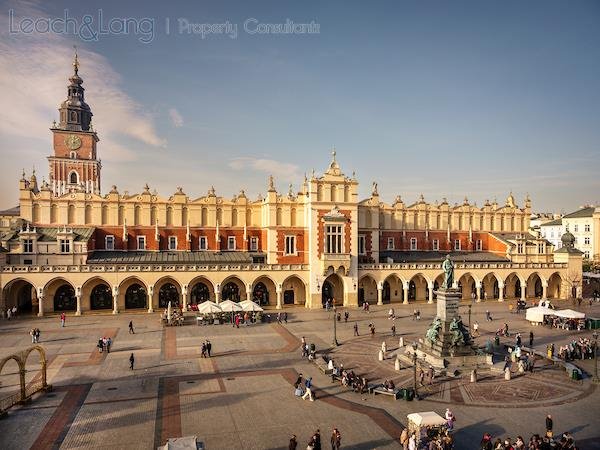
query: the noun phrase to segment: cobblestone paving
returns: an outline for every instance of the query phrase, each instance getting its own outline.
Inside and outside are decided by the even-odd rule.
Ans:
[[[42,343],[48,355],[48,381],[54,385],[53,393],[38,396],[29,404],[13,408],[7,418],[0,421],[0,448],[22,449],[69,448],[151,448],[177,435],[197,434],[211,449],[264,449],[285,448],[292,432],[298,436],[301,449],[316,428],[320,428],[325,443],[333,426],[341,428],[344,449],[398,448],[397,438],[409,412],[432,410],[442,413],[449,405],[459,418],[455,435],[458,449],[475,448],[484,430],[499,436],[528,435],[542,431],[545,414],[553,413],[558,432],[570,429],[582,448],[600,448],[600,394],[588,378],[581,383],[569,381],[563,370],[540,364],[538,372],[509,380],[485,374],[477,384],[465,379],[442,378],[420,387],[421,401],[408,402],[353,393],[335,383],[299,356],[299,343],[302,336],[371,381],[393,378],[398,386],[412,386],[413,373],[411,368],[394,371],[393,358],[400,334],[407,343],[422,337],[434,314],[434,306],[421,304],[422,321],[412,321],[413,306],[395,305],[397,336],[392,338],[386,305],[368,314],[351,309],[349,323],[337,323],[339,347],[331,348],[333,314],[289,308],[289,324],[258,324],[238,329],[228,325],[162,328],[155,314],[92,315],[68,318],[67,327],[60,329],[57,317],[20,319],[0,323],[0,357],[30,346],[28,331],[33,325],[42,329]],[[478,340],[482,345],[504,321],[524,334],[533,328],[538,350],[551,341],[558,345],[592,332],[569,332],[529,326],[521,315],[509,314],[506,304],[473,305],[472,321],[479,320],[482,335]],[[303,401],[293,396],[292,384],[298,373],[313,377],[318,401]],[[96,344],[101,336],[113,337],[111,354],[97,352]],[[200,358],[199,344],[208,337],[213,344],[213,358]],[[28,365],[27,381],[35,378],[39,366],[32,358]],[[388,348],[387,359],[378,362],[377,353],[384,338]],[[0,375],[1,393],[11,389],[10,375]],[[366,335],[370,321],[376,325],[376,337]],[[494,322],[484,322],[485,308],[493,312]],[[129,370],[129,354],[135,353],[135,370]],[[137,334],[128,334],[128,320],[133,320]],[[357,322],[362,336],[353,337],[353,323]],[[590,372],[591,361],[583,361],[580,365]],[[600,310],[591,309],[592,315],[600,315]]]

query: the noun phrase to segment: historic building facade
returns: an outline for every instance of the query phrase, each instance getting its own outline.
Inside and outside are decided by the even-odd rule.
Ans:
[[[422,196],[414,203],[406,204],[399,195],[391,205],[381,201],[375,182],[369,199],[358,199],[358,179],[343,173],[334,153],[326,171],[306,177],[298,190],[277,193],[272,177],[268,180],[266,193],[252,200],[242,191],[233,198],[221,197],[212,186],[205,195],[194,199],[179,186],[171,196],[160,196],[147,185],[137,194],[112,187],[107,194],[101,194],[101,166],[97,152],[98,135],[91,125],[92,110],[85,102],[77,58],[66,101],[59,107],[60,121],[52,126],[54,152],[49,160],[49,180],[39,183],[35,174],[19,179],[19,206],[0,216],[10,218],[0,233],[0,298],[2,307],[14,306],[40,314],[65,310],[79,314],[91,310],[123,311],[144,309],[151,313],[171,301],[187,307],[205,300],[250,299],[280,308],[291,303],[317,309],[330,297],[339,305],[358,306],[364,301],[383,303],[435,302],[435,291],[442,278],[441,262],[448,252],[456,263],[456,279],[465,300],[485,301],[518,298],[565,298],[576,293],[581,279],[581,252],[555,253],[551,243],[528,233],[531,203],[527,197],[521,209],[511,193],[504,204],[486,201],[481,208],[465,199],[462,204],[428,203]]]

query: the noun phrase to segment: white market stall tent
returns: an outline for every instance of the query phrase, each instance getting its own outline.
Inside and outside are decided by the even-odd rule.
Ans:
[[[446,419],[437,413],[433,411],[427,411],[429,412],[412,413],[407,415],[408,421],[419,427],[428,426],[442,426],[447,423]]]
[[[526,320],[532,323],[543,323],[544,320],[544,316],[551,315],[555,315],[556,311],[552,309],[541,306],[534,307],[526,309]]]
[[[567,310],[561,310],[555,311],[554,315],[558,317],[570,319],[584,319],[585,317],[585,313],[580,312],[569,309],[565,309]]]

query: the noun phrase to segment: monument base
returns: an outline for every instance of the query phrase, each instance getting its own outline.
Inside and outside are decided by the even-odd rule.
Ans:
[[[473,345],[468,330],[464,330],[465,337],[460,343],[456,343],[456,330],[451,330],[452,323],[456,326],[456,320],[460,319],[458,312],[458,307],[462,294],[460,290],[452,288],[448,289],[444,288],[435,292],[437,299],[437,326],[431,339],[427,338],[419,342],[416,352],[418,361],[433,367],[437,373],[448,374],[453,374],[457,371],[462,372],[467,370],[491,368],[492,364],[492,355],[485,354]],[[404,363],[412,365],[414,349],[408,345],[403,355],[397,355]]]

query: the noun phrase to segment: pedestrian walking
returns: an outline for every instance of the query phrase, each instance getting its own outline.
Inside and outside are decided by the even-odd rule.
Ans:
[[[448,407],[446,410],[445,416],[447,423],[448,429],[451,430],[454,428],[455,417],[451,410]]]
[[[400,443],[402,446],[403,450],[407,450],[408,448],[409,437],[407,428],[404,428],[400,436]]]
[[[314,397],[312,390],[309,386],[306,386],[305,394],[302,397],[303,401],[304,400],[308,397],[310,401],[314,401],[315,400]]]
[[[478,327],[479,327],[478,323],[476,320],[473,324],[473,335],[474,337],[478,337],[479,335]]]
[[[533,347],[534,339],[534,335],[533,331],[530,331],[529,336],[529,347]]]
[[[548,438],[552,438],[553,436],[553,420],[551,415],[549,413],[546,418],[546,435]]]
[[[414,309],[413,314],[413,320],[416,320],[417,316],[417,309]]]
[[[338,429],[337,428],[333,428],[333,429],[330,441],[332,450],[339,450],[341,446],[341,435]]]
[[[282,321],[281,314],[279,311],[277,314],[277,322],[281,324],[281,319]]]
[[[314,450],[322,450],[321,443],[320,429],[317,429],[313,436],[314,447]]]
[[[297,439],[296,435],[292,435],[289,441],[288,450],[296,450],[297,448]]]
[[[349,318],[349,313],[350,312],[346,311],[344,313],[344,319],[345,323],[347,323]]]
[[[60,316],[61,327],[65,327],[66,315],[63,311]]]
[[[35,328],[34,331],[35,343],[39,343],[40,339],[41,332],[39,328]]]
[[[416,319],[419,320],[421,319],[421,313],[419,309],[417,309],[416,315]]]
[[[35,343],[35,329],[32,328],[30,331],[31,340],[32,344]]]
[[[130,370],[134,370],[134,361],[135,363],[134,353],[131,353],[130,357],[129,358],[130,366]]]
[[[492,321],[492,318],[489,310],[486,310],[485,315],[486,313],[486,320],[488,321]]]
[[[201,356],[202,358],[206,358],[207,356],[207,351],[206,344],[207,343],[203,342],[201,348]]]
[[[353,328],[354,328],[354,336],[359,336],[358,325],[358,324],[356,321]]]
[[[110,349],[112,344],[112,340],[109,336],[106,340],[106,345],[107,353],[110,353]]]
[[[133,323],[134,322],[130,321],[128,326],[129,328],[129,334],[135,334],[134,330]]]
[[[284,323],[286,323],[287,325],[288,319],[288,313],[286,312],[285,311],[283,315]]]
[[[391,328],[392,336],[395,337],[396,335],[396,328],[394,323]]]
[[[206,343],[206,350],[209,358],[210,357],[211,357],[212,344],[211,344],[210,340],[207,340]]]

